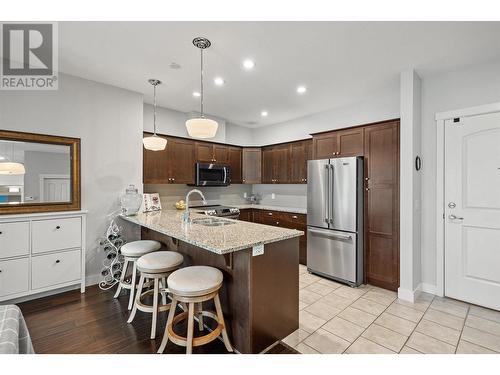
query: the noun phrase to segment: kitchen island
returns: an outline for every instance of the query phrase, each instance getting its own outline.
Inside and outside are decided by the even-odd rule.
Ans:
[[[220,296],[227,326],[234,348],[241,353],[259,353],[275,342],[282,339],[299,327],[298,315],[299,309],[298,304],[299,278],[298,274],[299,238],[304,233],[300,231],[228,219],[217,219],[224,221],[228,225],[216,225],[206,220],[207,216],[191,212],[191,223],[182,223],[182,212],[173,210],[163,210],[158,212],[144,213],[122,218],[142,227],[141,234],[142,239],[153,239],[162,242],[166,249],[180,252],[184,257],[184,266],[197,265],[208,265],[220,269],[224,275],[224,281]]]

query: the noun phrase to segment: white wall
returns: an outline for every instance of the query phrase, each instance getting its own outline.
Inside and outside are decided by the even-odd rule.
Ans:
[[[374,122],[386,120],[400,117],[400,102],[399,85],[396,83],[385,88],[378,92],[360,99],[360,100],[347,106],[339,107],[323,112],[306,116],[282,123],[264,127],[256,128],[253,135],[253,140],[255,145],[264,145],[309,138],[309,134],[319,132],[349,127]]]
[[[97,243],[98,238],[105,233],[108,223],[107,215],[117,210],[119,206],[119,195],[123,193],[128,184],[142,185],[142,142],[143,101],[142,95],[110,86],[70,76],[59,74],[59,91],[0,91],[0,129],[76,137],[81,138],[81,172],[82,208],[88,210],[87,241],[87,276],[98,274],[101,269],[102,254],[97,252],[98,248]],[[137,233],[129,233],[130,237]]]
[[[421,153],[421,79],[412,68],[401,73],[401,101],[400,106],[401,110],[400,133],[400,263],[400,286],[397,292],[400,298],[413,302],[418,287],[421,281],[421,203],[421,173],[415,170],[415,157]]]
[[[423,157],[422,180],[422,283],[431,289],[436,283],[436,216],[438,207],[436,207],[436,158],[437,148],[442,146],[436,144],[436,129],[435,114],[440,112],[496,102],[500,102],[500,61],[467,67],[436,76],[424,77],[422,84],[422,153]]]

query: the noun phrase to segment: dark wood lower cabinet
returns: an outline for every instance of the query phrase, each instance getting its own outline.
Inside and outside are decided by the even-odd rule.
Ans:
[[[301,214],[291,213],[258,209],[242,209],[240,212],[240,220],[262,224],[286,228],[299,230],[304,232],[304,235],[299,238],[299,263],[305,265],[307,261],[307,215]]]

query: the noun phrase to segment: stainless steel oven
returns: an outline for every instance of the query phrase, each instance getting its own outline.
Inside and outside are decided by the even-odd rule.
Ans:
[[[195,186],[226,186],[230,185],[231,179],[231,171],[228,165],[205,163],[196,163],[195,172],[196,177]]]

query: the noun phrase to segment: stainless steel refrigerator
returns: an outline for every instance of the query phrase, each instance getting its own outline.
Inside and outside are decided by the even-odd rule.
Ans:
[[[363,278],[363,157],[346,157],[340,158],[308,161],[307,173],[308,177],[307,192],[307,267],[309,271],[354,286],[361,285]]]

